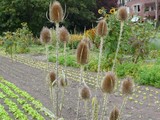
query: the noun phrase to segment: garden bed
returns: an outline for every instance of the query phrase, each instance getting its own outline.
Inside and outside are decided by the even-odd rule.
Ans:
[[[13,83],[21,89],[26,91],[36,99],[40,100],[44,106],[51,110],[52,110],[51,106],[52,106],[50,101],[48,88],[47,88],[45,80],[46,74],[47,74],[45,66],[46,64],[42,62],[38,61],[31,61],[26,62],[24,56],[23,59],[24,59],[23,63],[18,62],[20,59],[12,63],[11,60],[5,57],[0,56],[0,73],[4,78]],[[129,100],[124,110],[123,115],[123,120],[138,120],[136,119],[144,120],[148,119],[153,120],[160,120],[159,118],[160,108],[160,89],[157,89],[153,87],[141,86],[136,86],[136,90],[134,94],[133,95],[129,97]],[[78,96],[77,85],[78,85],[77,80],[79,78],[78,69],[71,68],[74,72],[73,76],[72,72],[68,72],[68,76],[72,75],[72,78],[68,77],[69,79],[69,87],[66,88],[65,105],[62,114],[65,119],[66,120],[74,120],[76,116],[77,94]],[[118,89],[114,94],[109,97],[108,111],[110,112],[114,106],[115,105],[119,108],[122,103],[122,95],[119,91]],[[83,102],[81,102],[80,109],[80,120],[85,120],[84,112],[83,107]],[[102,100],[102,93],[99,91],[96,93],[100,101],[101,104]],[[93,86],[91,86],[92,96],[92,98],[95,94],[95,90]],[[89,73],[89,74],[94,76],[97,74],[95,73]],[[43,67],[43,71],[39,69]],[[35,64],[35,66],[32,65]],[[24,64],[29,64],[27,65]],[[91,105],[91,100],[90,103]],[[50,118],[45,118],[48,119]],[[22,58],[21,61],[22,62]]]

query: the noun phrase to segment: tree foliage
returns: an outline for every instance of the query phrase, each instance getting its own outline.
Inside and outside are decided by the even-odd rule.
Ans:
[[[2,34],[2,32],[10,31],[14,31],[18,28],[20,27],[22,22],[26,22],[34,34],[38,34],[41,29],[43,26],[43,25],[47,24],[47,20],[45,14],[47,10],[49,5],[49,1],[43,0],[1,0],[0,3],[1,4],[0,11],[0,30],[0,34]]]
[[[94,0],[59,0],[62,4],[62,5],[64,9],[66,4],[66,17],[67,17],[65,21],[64,20],[65,27],[66,25],[68,29],[73,31],[75,29],[78,31],[83,31],[86,26],[87,29],[92,27],[92,24],[95,24],[96,20],[95,14],[94,11],[96,7],[96,1]]]
[[[102,7],[104,7],[107,11],[108,13],[109,11],[112,7],[116,8],[117,6],[117,4],[118,0],[96,0],[98,10],[99,9]]]
[[[50,26],[54,25],[50,23],[49,22],[46,18],[46,13],[48,10],[49,5],[52,0],[4,0],[0,0],[1,7],[0,8],[0,34],[7,31],[14,31],[18,28],[21,27],[21,23],[25,22],[29,25],[28,26],[33,33],[35,35],[39,35],[40,31],[43,26]],[[98,9],[104,6],[108,11],[111,7],[116,7],[116,1],[118,0],[103,0],[99,1],[93,0],[59,0],[63,7],[64,10],[66,4],[66,18],[62,24],[64,24],[69,30],[73,32],[74,28],[75,30],[83,32],[85,27],[87,29],[91,28],[96,25],[96,20],[98,13]]]

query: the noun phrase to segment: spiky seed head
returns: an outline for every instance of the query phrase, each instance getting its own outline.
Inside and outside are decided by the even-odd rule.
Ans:
[[[59,38],[61,42],[68,42],[69,40],[69,33],[67,29],[65,27],[61,27],[59,30]]]
[[[111,111],[109,120],[118,120],[119,115],[119,111],[116,107]]]
[[[63,87],[67,86],[68,83],[66,78],[62,77],[60,80],[60,86]]]
[[[107,29],[108,31],[107,26],[107,25],[106,21],[102,19],[103,20],[100,20],[98,24],[96,29],[97,35],[103,37],[107,35]]]
[[[54,84],[52,83],[54,82],[55,82],[55,81],[56,79],[56,75],[54,71],[53,71],[49,72],[49,74],[47,76],[47,81],[50,87],[51,86],[52,86],[53,85],[54,86],[56,83],[55,83]]]
[[[86,42],[86,43],[88,46],[90,50],[92,46],[92,43],[90,39],[89,38],[85,38],[81,40],[85,42]]]
[[[77,48],[77,61],[79,64],[83,65],[88,63],[89,49],[87,43],[82,40],[79,44]]]
[[[85,100],[87,100],[91,98],[91,92],[88,86],[85,84],[81,90],[80,93],[81,98]]]
[[[47,44],[51,41],[51,33],[50,29],[46,28],[48,27],[43,27],[40,34],[40,39],[42,43]]]
[[[134,84],[133,83],[132,79],[128,77],[128,79],[127,77],[124,81],[123,79],[122,86],[122,92],[124,95],[128,95],[133,93]]]
[[[63,10],[61,5],[58,1],[54,1],[50,6],[50,10],[49,13],[51,21],[55,22],[56,23],[62,22],[63,20],[64,15],[63,14]]]
[[[121,7],[118,9],[117,18],[121,21],[126,21],[128,17],[127,8],[125,7]]]
[[[107,72],[105,77],[102,82],[101,85],[102,92],[107,93],[112,93],[114,89],[116,80],[115,74],[113,72],[109,71],[110,72]]]

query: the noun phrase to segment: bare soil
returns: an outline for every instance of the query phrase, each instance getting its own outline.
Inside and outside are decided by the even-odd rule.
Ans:
[[[46,84],[46,80],[45,80],[47,73],[45,70],[41,70],[16,61],[12,62],[11,61],[11,60],[5,57],[0,56],[0,75],[4,77],[7,80],[13,83],[21,89],[26,91],[34,97],[42,102],[44,106],[51,110],[52,110],[52,105],[50,101],[49,92],[48,88]],[[160,120],[160,89],[154,88],[155,87],[141,86],[137,86],[136,89],[135,93],[131,96],[126,105],[124,108],[122,119],[125,120]],[[74,74],[72,79],[71,76],[68,80],[69,82],[69,86],[66,89],[65,99],[65,103],[62,115],[65,119],[66,120],[75,120],[76,114],[78,95],[78,89],[77,91],[78,82],[75,81],[76,77],[77,79],[76,74]],[[117,90],[118,91],[110,95],[109,98],[109,102],[107,106],[108,110],[108,114],[112,110],[116,105],[119,109],[122,104],[123,98],[120,92]],[[97,93],[96,93],[94,87],[90,86],[91,88],[92,94],[92,98],[96,94],[98,99],[101,106],[99,116],[101,116],[102,104],[103,99],[103,95],[99,89]],[[79,116],[80,120],[85,120],[84,109],[84,105],[82,100],[81,99],[80,106],[80,111]],[[71,70],[78,74],[80,70],[73,68]],[[91,75],[94,79],[96,75],[96,73],[90,73],[90,77]],[[90,107],[91,105],[91,101],[89,101]],[[106,113],[106,120],[108,115]],[[90,116],[90,120],[91,120],[91,114]],[[90,109],[91,111],[91,106]]]

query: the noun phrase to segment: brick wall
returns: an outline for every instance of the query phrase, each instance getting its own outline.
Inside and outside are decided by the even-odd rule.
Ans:
[[[132,0],[128,2],[127,1],[126,6],[129,7],[130,13],[131,15],[135,15],[135,14],[142,17],[142,18],[147,17],[153,18],[154,20],[155,16],[155,0]],[[159,7],[157,8],[159,9],[158,13],[159,19],[160,17],[160,0],[158,0]]]

